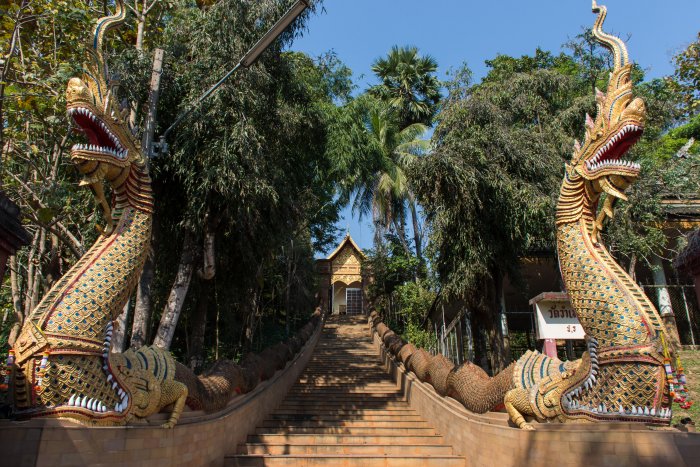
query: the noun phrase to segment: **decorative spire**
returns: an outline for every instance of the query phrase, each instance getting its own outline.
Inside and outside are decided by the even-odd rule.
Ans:
[[[93,31],[93,39],[88,50],[93,62],[87,66],[86,75],[94,82],[96,94],[99,96],[100,100],[104,99],[107,89],[107,84],[108,76],[106,63],[103,53],[103,45],[104,37],[106,33],[124,23],[126,16],[126,10],[122,0],[116,0],[116,8],[113,15],[99,18],[95,23]]]
[[[619,69],[625,66],[629,63],[628,53],[625,43],[619,38],[605,33],[602,29],[607,13],[607,8],[603,5],[598,5],[596,0],[592,0],[592,12],[599,14],[592,29],[592,33],[596,40],[613,53],[615,70]]]

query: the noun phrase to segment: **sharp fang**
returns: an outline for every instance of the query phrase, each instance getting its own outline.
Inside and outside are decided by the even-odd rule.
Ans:
[[[107,381],[110,382],[113,380],[113,375],[111,374],[110,373],[107,377]]]
[[[67,405],[72,406],[74,405],[76,397],[74,393],[69,399]]]
[[[656,412],[655,408],[651,408],[650,413],[651,416],[656,416]]]
[[[650,412],[648,407],[645,407],[644,410],[644,415],[648,415],[646,416],[650,415]]]
[[[86,395],[81,401],[80,403],[80,407],[85,408],[87,408],[88,404],[88,399]]]
[[[618,412],[620,415],[624,415],[625,413],[625,412],[622,405],[620,403]]]

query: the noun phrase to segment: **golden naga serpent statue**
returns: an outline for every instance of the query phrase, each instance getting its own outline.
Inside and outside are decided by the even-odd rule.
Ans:
[[[668,341],[663,323],[656,309],[640,288],[615,261],[602,243],[599,233],[606,217],[612,218],[615,199],[627,199],[623,192],[639,176],[640,166],[621,158],[641,137],[646,113],[644,102],[633,96],[630,74],[632,69],[624,41],[602,31],[607,9],[593,1],[593,12],[598,14],[593,30],[594,38],[614,54],[614,66],[606,93],[596,90],[597,113],[595,121],[586,116],[584,143],[575,142],[572,160],[566,166],[556,214],[556,237],[561,274],[575,312],[587,335],[588,351],[576,366],[546,376],[531,387],[517,387],[505,394],[505,406],[514,423],[523,428],[533,428],[523,419],[523,414],[563,421],[631,421],[665,425],[670,422],[672,400],[667,386],[662,342]],[[514,376],[522,380],[521,365],[516,364]],[[603,192],[607,195],[599,213],[598,204]]]
[[[606,94],[596,89],[597,119],[586,116],[584,144],[576,142],[571,162],[567,163],[556,214],[556,239],[561,273],[573,307],[586,333],[588,350],[581,359],[573,362],[563,362],[530,350],[516,362],[491,379],[477,365],[467,362],[456,368],[439,371],[437,358],[430,359],[422,350],[394,347],[394,353],[418,375],[423,374],[441,392],[458,400],[471,411],[482,414],[503,403],[514,424],[523,429],[535,429],[523,416],[531,416],[543,421],[578,422],[620,421],[662,425],[670,424],[674,380],[670,363],[667,332],[656,309],[640,288],[615,261],[601,241],[599,233],[605,219],[613,216],[614,199],[627,199],[623,192],[640,174],[640,165],[621,158],[641,138],[646,112],[644,101],[634,97],[630,74],[632,69],[624,42],[602,31],[607,9],[593,1],[593,12],[598,14],[593,30],[594,38],[614,54],[614,65]],[[607,195],[600,209],[598,205],[603,193]]]
[[[165,428],[175,425],[186,403],[195,408],[215,410],[224,406],[232,394],[232,364],[217,365],[218,372],[199,379],[186,367],[175,361],[169,352],[155,347],[145,347],[120,353],[110,353],[113,322],[120,313],[137,283],[150,247],[153,201],[147,165],[139,143],[132,135],[124,115],[120,114],[117,99],[108,85],[102,47],[105,33],[123,23],[126,15],[123,0],[117,0],[115,14],[97,20],[83,79],[71,78],[66,93],[68,115],[87,137],[90,143],[74,145],[69,156],[84,177],[82,184],[91,188],[104,212],[107,225],[94,245],[50,290],[26,320],[10,357],[11,371],[10,388],[16,418],[64,417],[92,425],[120,425],[156,413],[170,404],[175,404]],[[113,196],[111,205],[105,200],[103,181],[110,184]]]

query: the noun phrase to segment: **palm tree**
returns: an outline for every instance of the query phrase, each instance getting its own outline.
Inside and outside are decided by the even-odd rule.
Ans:
[[[364,124],[368,139],[368,149],[372,154],[371,158],[374,162],[374,168],[367,177],[357,178],[351,188],[354,193],[353,210],[362,216],[371,213],[375,224],[375,239],[380,239],[382,231],[393,227],[407,252],[411,250],[406,243],[404,227],[406,207],[410,208],[414,226],[414,233],[419,236],[417,215],[414,196],[409,186],[406,174],[407,168],[414,162],[416,157],[427,150],[428,141],[419,139],[428,129],[423,123],[413,123],[401,129],[398,125],[392,109],[373,99],[367,99],[368,106],[365,111]],[[417,237],[416,254],[422,265],[421,239]]]
[[[428,55],[420,56],[417,48],[408,46],[402,47],[394,46],[386,58],[377,59],[372,66],[372,70],[382,82],[370,88],[369,92],[373,95],[388,103],[397,113],[399,118],[399,124],[402,129],[413,123],[420,123],[430,126],[435,115],[440,97],[440,83],[435,74],[437,67],[437,63],[434,58]]]

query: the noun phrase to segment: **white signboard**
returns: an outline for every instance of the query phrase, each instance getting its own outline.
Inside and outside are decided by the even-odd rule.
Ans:
[[[543,299],[534,303],[536,317],[537,339],[584,339],[585,333],[569,301]]]

